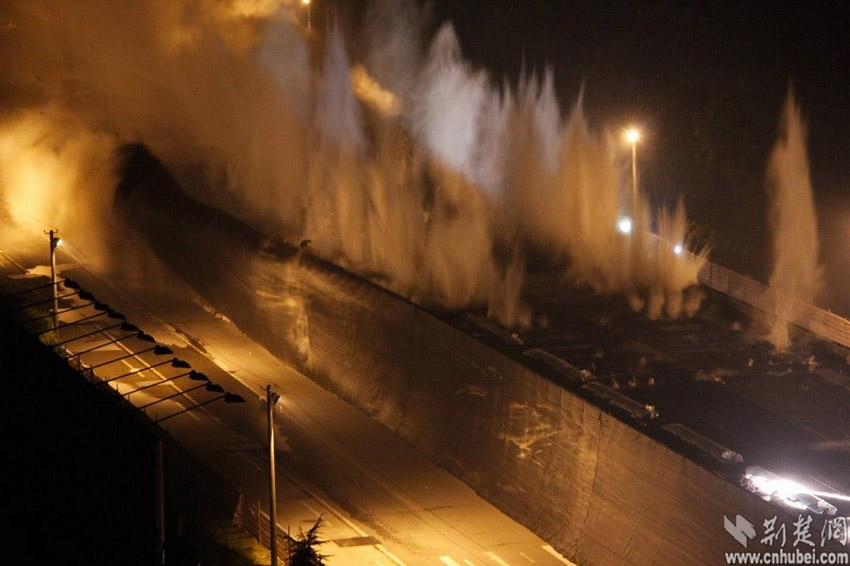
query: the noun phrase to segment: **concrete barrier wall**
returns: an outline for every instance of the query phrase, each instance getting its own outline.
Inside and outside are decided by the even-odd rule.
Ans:
[[[302,360],[292,359],[323,385],[369,413],[476,490],[480,495],[529,528],[580,565],[719,564],[724,551],[743,550],[723,529],[723,517],[739,514],[760,520],[776,515],[776,509],[651,438],[648,431],[641,431],[606,412],[554,378],[540,374],[424,310],[371,285],[339,274],[326,275],[320,263],[302,261],[289,273],[299,281],[300,299],[305,306],[312,352],[309,366]]]
[[[118,207],[141,231],[161,258],[252,338],[406,439],[423,453],[459,477],[490,502],[538,534],[580,566],[723,564],[722,551],[743,550],[723,529],[723,517],[740,514],[755,522],[777,515],[776,508],[673,451],[658,439],[661,431],[636,428],[606,412],[561,378],[535,372],[505,351],[495,349],[431,313],[363,279],[299,251],[264,247],[260,236],[231,219],[187,199],[165,171],[143,162],[119,189]]]
[[[707,262],[699,274],[699,283],[743,302],[770,315],[775,312],[775,294],[770,288],[756,281],[717,264]],[[795,325],[846,348],[850,348],[850,321],[833,313],[799,301],[793,301],[794,305],[790,322]]]

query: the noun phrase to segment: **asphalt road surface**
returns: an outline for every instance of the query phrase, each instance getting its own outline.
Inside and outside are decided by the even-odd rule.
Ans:
[[[98,299],[125,315],[128,320],[229,392],[241,394],[249,402],[231,405],[210,400],[218,396],[186,376],[187,369],[163,364],[152,370],[138,371],[170,359],[147,351],[153,344],[140,340],[107,318],[80,320],[94,312],[83,307],[63,315],[59,334],[71,353],[86,352],[78,357],[127,397],[130,401],[169,430],[179,441],[244,493],[247,502],[260,502],[267,511],[268,467],[264,389],[270,383],[281,396],[276,412],[277,523],[295,534],[310,527],[319,515],[324,517],[323,538],[330,541],[321,551],[331,555],[328,564],[425,565],[476,565],[570,564],[544,541],[494,508],[454,477],[424,459],[387,430],[271,356],[174,278],[153,285],[149,279],[101,277],[81,252],[68,245],[58,252],[59,273],[78,282]],[[5,285],[22,287],[49,277],[47,241],[35,230],[5,226],[0,234],[0,269]],[[77,296],[61,300],[60,310],[84,303]]]

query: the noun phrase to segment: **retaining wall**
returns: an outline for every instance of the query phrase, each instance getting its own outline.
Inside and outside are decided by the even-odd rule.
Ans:
[[[601,409],[561,378],[535,372],[506,353],[489,346],[424,309],[317,258],[289,248],[264,246],[260,235],[216,211],[188,200],[159,164],[145,162],[136,166],[119,189],[118,208],[138,227],[161,257],[250,336],[395,432],[475,489],[480,495],[541,536],[580,566],[720,564],[723,551],[744,550],[723,528],[724,518],[741,514],[756,523],[778,514],[776,508],[675,452],[654,438],[651,421],[646,430]]]

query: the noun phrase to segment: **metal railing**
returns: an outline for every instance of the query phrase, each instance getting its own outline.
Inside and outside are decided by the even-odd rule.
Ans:
[[[233,516],[233,525],[241,528],[258,541],[258,543],[266,548],[270,548],[271,541],[270,532],[270,519],[268,514],[262,511],[260,503],[246,504],[241,494]],[[284,564],[289,564],[292,551],[292,545],[296,540],[286,531],[276,524],[276,547],[285,550],[280,557]]]
[[[776,295],[771,288],[750,278],[729,269],[707,261],[699,274],[699,282],[705,286],[741,301],[768,314],[775,313]],[[822,338],[832,341],[841,346],[850,347],[850,320],[812,305],[794,300],[789,322],[799,327],[807,330]]]

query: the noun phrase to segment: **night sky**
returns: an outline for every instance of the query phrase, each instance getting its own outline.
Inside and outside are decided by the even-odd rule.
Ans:
[[[843,194],[850,204],[850,10],[847,3],[826,3],[817,8],[791,5],[756,3],[725,7],[715,3],[642,2],[557,2],[542,0],[518,2],[495,0],[484,10],[478,2],[448,1],[435,3],[437,18],[453,20],[468,58],[498,74],[516,77],[525,59],[525,68],[551,66],[562,101],[570,105],[584,84],[586,109],[592,121],[609,126],[633,121],[644,124],[649,140],[640,147],[644,186],[654,198],[667,200],[683,194],[691,218],[723,234],[748,235],[763,243],[765,199],[764,178],[767,156],[776,138],[780,107],[790,81],[808,118],[813,183],[819,201]],[[720,240],[716,249],[741,267],[760,255],[758,251]]]
[[[436,0],[426,4],[433,30],[451,20],[459,36],[465,58],[478,67],[486,68],[497,82],[506,79],[514,85],[521,72],[551,68],[563,109],[571,108],[584,87],[584,108],[593,126],[613,128],[632,122],[642,125],[647,137],[639,149],[643,187],[653,201],[669,203],[682,195],[698,236],[712,243],[713,259],[764,281],[770,269],[770,246],[766,223],[765,173],[768,155],[777,138],[780,110],[789,86],[793,86],[808,125],[812,180],[819,212],[822,254],[828,280],[840,281],[850,267],[850,4],[845,2],[789,3],[578,2],[547,0]],[[358,10],[341,1],[340,10],[355,18]]]

